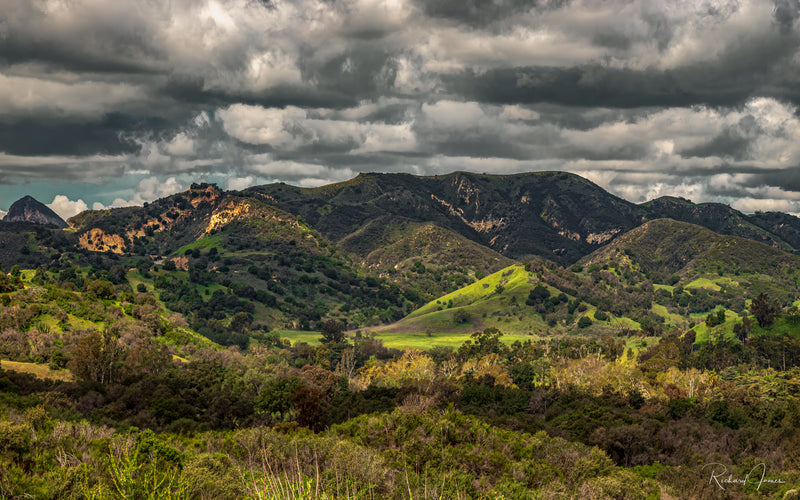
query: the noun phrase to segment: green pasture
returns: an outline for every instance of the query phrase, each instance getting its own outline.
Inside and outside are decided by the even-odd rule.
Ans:
[[[209,250],[212,248],[217,248],[219,252],[223,252],[225,250],[221,244],[221,235],[217,234],[216,235],[205,237],[197,240],[176,250],[172,255],[183,255],[188,250],[192,250],[196,249],[201,250]]]
[[[471,329],[466,333],[453,333],[449,332],[443,333],[401,332],[374,332],[370,330],[366,333],[374,334],[375,338],[380,339],[386,347],[397,349],[418,349],[425,350],[435,347],[451,347],[455,350],[471,338],[471,334],[476,330]],[[288,339],[291,343],[300,342],[305,342],[311,345],[319,345],[321,336],[319,332],[313,331],[283,330],[276,330],[282,339]],[[529,334],[504,334],[501,340],[509,345],[518,340],[522,341],[534,338]]]

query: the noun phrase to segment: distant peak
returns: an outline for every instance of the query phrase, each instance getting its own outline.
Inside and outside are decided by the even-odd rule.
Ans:
[[[7,213],[2,220],[6,222],[30,222],[42,224],[53,224],[61,228],[69,227],[67,223],[51,209],[31,196],[27,195],[12,204]]]

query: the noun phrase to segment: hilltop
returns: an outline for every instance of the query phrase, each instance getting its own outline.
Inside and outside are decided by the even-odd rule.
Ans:
[[[424,177],[405,174],[362,174],[348,181],[315,188],[300,188],[280,183],[249,188],[241,194],[259,199],[303,218],[307,223],[333,242],[343,241],[364,227],[388,217],[400,217],[419,222],[430,222],[461,235],[510,259],[525,260],[535,256],[554,261],[562,265],[572,264],[621,235],[649,220],[668,218],[700,225],[718,233],[743,237],[794,253],[800,249],[800,219],[791,215],[772,212],[746,215],[726,205],[711,203],[696,204],[680,198],[664,197],[637,205],[615,196],[584,178],[564,172],[542,172],[507,175],[484,175],[465,172],[457,172],[446,175]]]
[[[48,207],[30,196],[25,196],[14,202],[2,219],[3,222],[28,222],[42,224],[51,224],[63,229],[69,226],[64,220]]]
[[[363,174],[347,182],[309,189],[297,188],[281,184],[266,185],[248,189],[243,193],[262,199],[289,212],[297,214],[331,240],[340,241],[371,221],[387,216],[402,216],[414,220],[436,223],[512,259],[523,260],[532,256],[540,256],[562,263],[572,262],[638,224],[645,213],[640,207],[614,196],[587,180],[573,174],[561,172],[548,172],[500,176],[457,172],[449,175],[421,177],[404,174]]]

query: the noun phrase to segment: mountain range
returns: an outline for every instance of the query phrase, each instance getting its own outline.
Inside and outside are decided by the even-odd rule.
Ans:
[[[614,196],[590,181],[573,174],[561,172],[546,172],[498,176],[457,172],[449,175],[421,177],[404,174],[362,174],[352,180],[319,188],[299,188],[281,184],[272,184],[247,189],[243,194],[261,199],[286,211],[300,216],[327,238],[339,242],[380,217],[391,216],[435,223],[512,259],[524,260],[532,256],[538,256],[564,264],[572,263],[648,220],[667,218],[701,225],[719,233],[740,236],[793,252],[800,250],[800,219],[788,214],[774,212],[746,215],[726,205],[715,203],[694,204],[681,198],[664,197],[638,205]]]
[[[425,306],[438,312],[435,328],[472,328],[496,323],[477,319],[495,312],[477,307],[460,325],[441,304],[459,304],[445,297],[480,282],[487,294],[508,285],[511,267],[523,263],[543,271],[520,277],[516,300],[524,301],[536,282],[543,281],[570,300],[588,300],[593,310],[611,310],[610,300],[628,301],[629,311],[617,310],[618,317],[632,314],[638,299],[599,292],[579,298],[586,279],[614,281],[596,274],[597,269],[612,269],[629,288],[641,281],[688,285],[710,273],[742,275],[734,281],[771,292],[787,301],[797,286],[792,269],[800,267],[800,218],[777,212],[745,214],[718,203],[695,204],[681,198],[663,197],[638,205],[614,196],[585,178],[562,172],[544,172],[499,176],[457,172],[447,175],[422,177],[405,174],[362,174],[348,181],[315,188],[300,188],[281,183],[259,186],[240,191],[224,191],[209,183],[193,184],[191,189],[141,206],[84,212],[68,220],[69,232],[45,230],[33,222],[57,223],[43,206],[28,196],[13,205],[6,218],[25,222],[0,224],[0,265],[24,267],[78,265],[87,259],[116,271],[118,281],[124,278],[131,284],[161,290],[160,298],[170,309],[195,318],[193,327],[213,338],[238,311],[250,314],[255,326],[309,329],[329,315],[350,321],[351,326],[392,323]],[[545,326],[546,313],[531,323],[525,314],[518,314],[519,328],[529,330]],[[489,297],[474,291],[468,294],[476,304]],[[562,322],[574,316],[564,312],[550,316]],[[677,314],[687,307],[665,302]],[[568,268],[596,270],[592,273],[567,272]],[[222,293],[236,294],[237,300],[223,298]],[[714,303],[724,303],[723,292]],[[770,276],[768,284],[757,276]]]
[[[699,225],[721,234],[740,236],[793,253],[800,251],[800,218],[779,212],[742,213],[724,204],[714,203],[696,204],[681,198],[666,196],[640,204],[634,204],[613,195],[580,176],[563,172],[541,172],[501,176],[456,172],[448,175],[423,177],[406,174],[364,174],[345,182],[314,188],[301,188],[280,183],[253,187],[238,193],[221,191],[212,185],[171,196],[145,206],[99,211],[88,211],[70,219],[69,224],[80,233],[95,234],[95,238],[86,237],[81,245],[91,250],[131,251],[137,238],[149,230],[181,229],[173,234],[177,241],[185,243],[206,233],[212,216],[218,225],[221,218],[239,219],[248,217],[247,204],[257,200],[292,217],[298,217],[325,238],[375,268],[381,268],[380,249],[388,243],[387,235],[394,234],[391,245],[398,245],[397,237],[422,230],[453,233],[462,237],[509,259],[524,260],[536,255],[564,265],[571,264],[648,220],[667,218]],[[20,221],[51,224],[65,229],[69,225],[50,209],[28,195],[11,205],[4,222]]]

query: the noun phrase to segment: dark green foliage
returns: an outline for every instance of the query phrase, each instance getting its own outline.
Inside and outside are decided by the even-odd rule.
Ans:
[[[757,297],[753,298],[750,306],[750,310],[762,328],[770,325],[773,323],[775,315],[781,310],[781,306],[775,299],[771,299],[766,293],[762,292]]]
[[[741,323],[736,323],[733,328],[733,331],[736,336],[741,342],[745,342],[749,336],[752,331],[753,327],[753,321],[748,317],[744,317]]]
[[[464,343],[458,350],[458,354],[462,359],[477,358],[493,353],[498,354],[506,352],[508,349],[500,340],[503,335],[501,331],[495,328],[488,328],[483,331],[474,332],[471,336],[471,340]]]
[[[547,287],[540,284],[538,285],[530,291],[527,299],[526,300],[526,305],[534,306],[542,303],[546,300],[550,298],[550,292]]]
[[[116,293],[114,285],[109,281],[97,279],[86,283],[85,288],[86,293],[92,294],[96,297],[104,299],[111,299],[115,297]]]
[[[725,312],[724,308],[719,310],[708,314],[706,318],[705,322],[707,326],[712,327],[725,323]]]
[[[326,319],[322,324],[320,331],[322,337],[321,341],[324,343],[341,343],[345,338],[345,326],[342,322],[335,319]]]
[[[465,309],[459,309],[454,312],[453,316],[453,320],[456,324],[460,324],[469,323],[471,320],[471,316]]]

